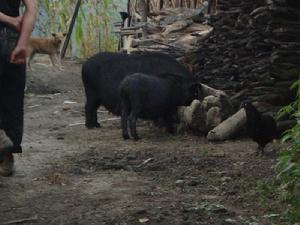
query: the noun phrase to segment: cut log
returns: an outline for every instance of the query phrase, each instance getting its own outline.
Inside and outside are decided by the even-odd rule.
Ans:
[[[219,107],[211,107],[208,111],[206,115],[207,115],[206,123],[206,127],[209,131],[210,130],[218,126],[222,121],[222,117],[221,108]]]
[[[149,0],[130,0],[129,9],[131,21],[129,28],[124,28],[116,27],[115,33],[119,33],[122,38],[120,46],[124,52],[140,51],[141,52],[148,51],[163,52],[171,55],[175,58],[183,57],[183,55],[189,51],[195,51],[198,47],[198,42],[208,37],[213,30],[211,26],[203,24],[194,24],[192,17],[199,14],[204,8],[194,1],[193,6],[197,5],[197,9],[181,7],[182,8],[165,8],[157,2],[157,4],[153,5],[153,1]],[[131,46],[122,42],[128,42],[127,37],[125,37],[133,34],[134,38],[133,45]],[[161,8],[162,7],[161,11],[152,10],[153,6]],[[159,50],[157,44],[161,45],[162,49]],[[145,11],[147,11],[147,22],[146,19],[146,15]],[[127,47],[135,48],[134,50],[129,48],[128,50]],[[204,23],[206,20],[202,15]],[[153,40],[153,44],[152,42],[148,40]],[[150,12],[148,10],[150,6]]]
[[[196,45],[198,40],[198,37],[194,36],[193,36],[190,34],[186,34],[184,35],[175,42],[176,46],[177,45],[183,46],[186,50],[187,51],[194,49],[191,47],[195,45]]]
[[[198,100],[194,100],[190,106],[186,107],[183,106],[178,108],[178,117],[181,123],[180,126],[181,130],[184,128],[190,128],[206,134],[208,131],[217,126],[224,120],[228,118],[232,113],[232,105],[227,95],[222,91],[217,90],[202,84],[204,89],[201,93],[203,96]]]
[[[201,84],[201,90],[204,96],[211,96],[209,95],[215,96],[219,96],[223,95],[226,96],[226,93],[224,91],[215,89],[206,85],[202,83]]]
[[[167,26],[165,30],[162,34],[164,36],[166,36],[170,34],[171,33],[179,31],[184,29],[193,23],[193,21],[191,20],[186,20],[184,21],[178,21],[172,24]]]
[[[134,35],[131,35],[129,36],[124,37],[123,41],[124,47],[124,48],[127,52],[129,54],[135,50],[132,48],[133,36]]]
[[[205,132],[206,117],[206,113],[205,109],[199,100],[194,100],[191,105],[186,107],[182,106],[178,108],[178,116],[182,124],[183,122],[187,127],[195,129],[201,131]]]
[[[246,116],[245,111],[246,110],[242,109],[236,113],[220,124],[215,128],[208,133],[207,138],[210,141],[223,141],[233,137],[238,132],[245,126],[246,122]]]
[[[213,28],[212,27],[208,25],[197,24],[193,23],[195,24],[192,24],[188,27],[187,28],[185,31],[185,33],[196,32],[200,32],[207,33],[211,32]]]

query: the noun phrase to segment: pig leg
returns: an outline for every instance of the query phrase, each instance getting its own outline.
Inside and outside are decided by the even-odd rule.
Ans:
[[[175,129],[173,123],[173,119],[170,117],[166,117],[164,118],[165,124],[165,125],[167,132],[172,133],[170,134],[175,134]]]
[[[101,127],[97,120],[97,109],[99,108],[100,104],[96,97],[96,94],[92,92],[88,91],[89,93],[86,94],[87,98],[85,108],[86,123],[85,124],[88,129],[96,128],[100,128]]]
[[[161,128],[165,127],[165,123],[164,119],[160,118],[156,119],[153,121],[153,122],[156,127]]]
[[[137,117],[142,108],[141,105],[142,105],[140,97],[141,96],[137,94],[139,93],[136,93],[130,96],[128,101],[130,102],[130,110],[129,121],[130,131],[131,135],[136,141],[140,139],[138,136],[136,128],[136,125]]]
[[[128,128],[128,104],[127,104],[123,102],[122,104],[121,121],[122,135],[124,140],[129,139]]]
[[[136,128],[137,114],[135,112],[131,112],[129,116],[129,120],[130,130],[132,136],[136,141],[140,139],[138,136]]]

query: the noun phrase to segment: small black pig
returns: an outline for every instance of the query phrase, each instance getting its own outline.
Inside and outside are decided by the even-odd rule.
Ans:
[[[124,139],[128,139],[129,137],[127,125],[129,120],[130,131],[131,135],[135,140],[139,139],[136,129],[136,122],[137,118],[156,121],[161,118],[165,121],[168,131],[173,132],[172,118],[176,111],[178,106],[183,105],[189,105],[192,101],[198,97],[199,84],[195,82],[183,82],[183,78],[174,74],[162,74],[158,77],[140,73],[135,73],[124,78],[120,85],[121,109],[121,120],[122,134]]]

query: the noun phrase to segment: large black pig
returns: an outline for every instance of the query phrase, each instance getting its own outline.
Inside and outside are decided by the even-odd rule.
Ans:
[[[173,116],[176,111],[178,106],[183,105],[189,105],[194,99],[198,97],[198,87],[200,84],[192,82],[182,82],[183,78],[174,76],[174,74],[165,74],[158,77],[140,73],[135,73],[124,78],[120,85],[121,107],[121,122],[123,138],[128,140],[129,136],[127,126],[129,120],[131,136],[137,141],[139,138],[136,129],[136,120],[139,118],[156,121],[161,118],[163,118],[169,131],[173,132]]]
[[[156,53],[134,54],[130,55],[119,53],[98,53],[90,58],[83,64],[82,71],[82,78],[85,89],[86,97],[85,113],[86,123],[85,122],[87,128],[101,127],[97,120],[97,110],[101,104],[109,111],[117,115],[121,114],[120,106],[119,85],[126,76],[136,73],[144,73],[153,76],[160,76],[160,74],[175,74],[178,76],[182,77],[182,82],[187,83],[194,82],[195,80],[194,76],[183,66],[173,58],[165,54],[160,53]]]

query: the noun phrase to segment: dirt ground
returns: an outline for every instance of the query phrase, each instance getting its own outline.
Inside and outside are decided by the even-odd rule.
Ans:
[[[101,129],[87,130],[84,126],[84,97],[80,74],[81,64],[73,62],[65,62],[64,71],[59,71],[40,63],[33,65],[34,71],[28,73],[25,115],[24,153],[20,156],[16,156],[16,174],[9,178],[0,177],[0,224],[23,224],[116,225],[131,225],[140,224],[163,225],[205,225],[242,224],[253,225],[284,224],[278,216],[282,209],[275,202],[263,202],[258,194],[257,187],[258,182],[270,179],[273,175],[276,162],[274,154],[270,153],[264,157],[253,156],[256,146],[251,140],[246,139],[215,143],[209,143],[203,137],[190,133],[172,136],[144,122],[140,122],[138,129],[143,140],[136,142],[132,140],[124,141],[121,137],[119,119],[102,108],[98,112],[103,125]]]

